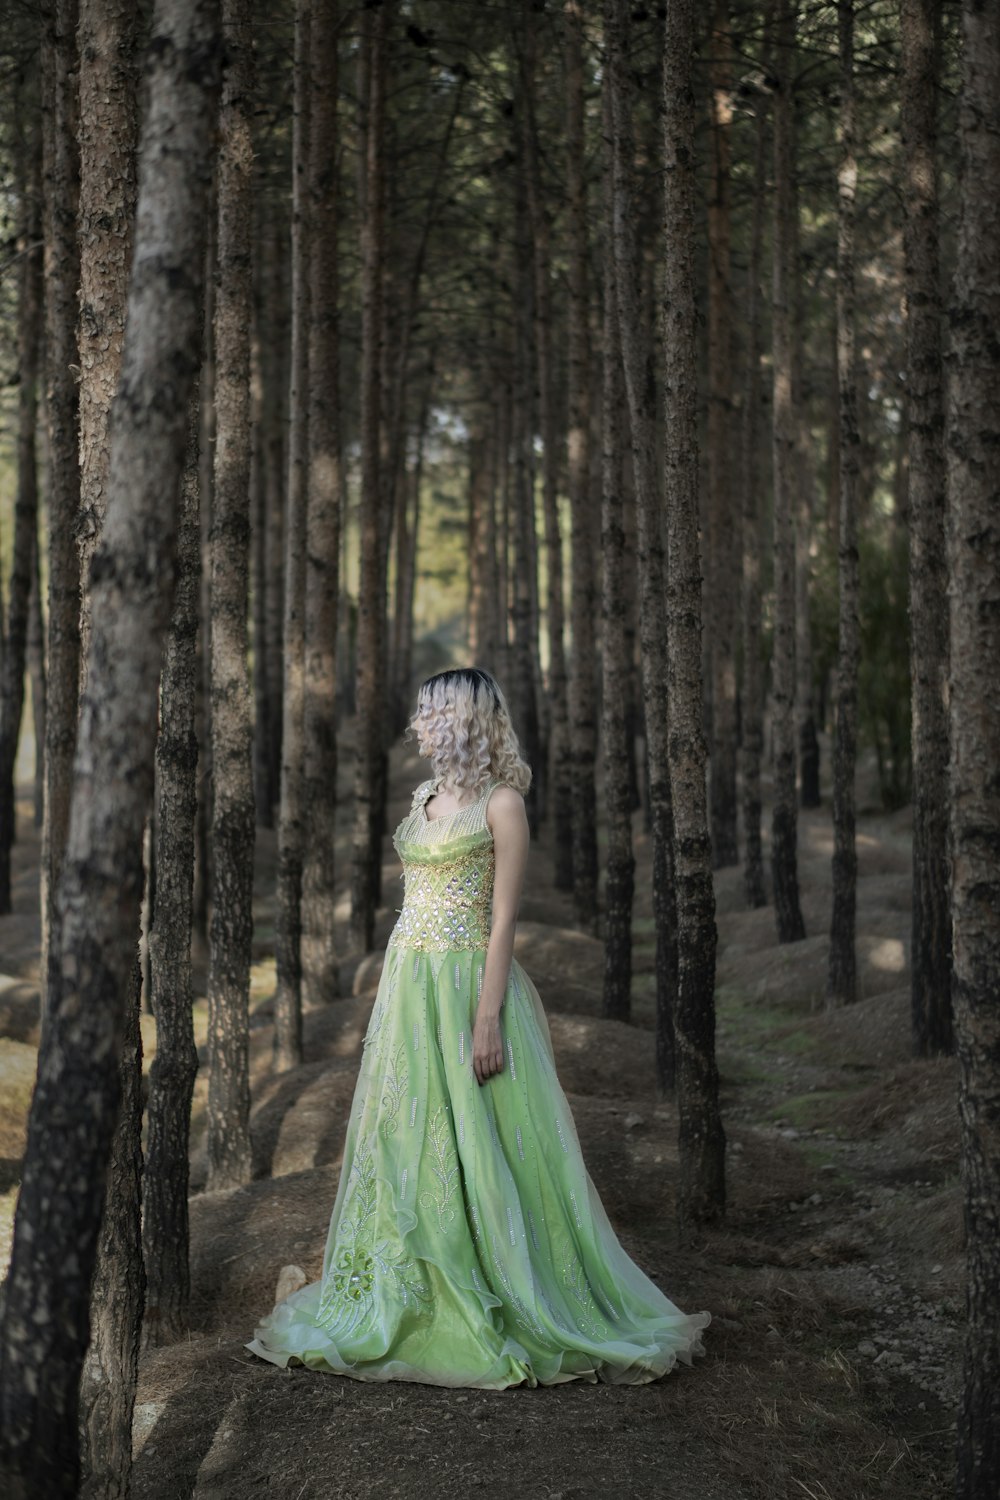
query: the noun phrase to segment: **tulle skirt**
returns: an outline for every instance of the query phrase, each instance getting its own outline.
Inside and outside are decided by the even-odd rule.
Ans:
[[[472,1027],[485,958],[484,950],[432,953],[389,948],[367,1033],[320,1280],[295,1292],[261,1321],[247,1347],[263,1359],[374,1381],[398,1379],[457,1387],[499,1388],[579,1380],[648,1383],[703,1351],[701,1335],[711,1316],[681,1312],[631,1260],[619,1242],[584,1164],[571,1112],[557,1079],[548,1028],[536,989],[515,959],[501,1015],[505,1068],[480,1087],[472,1068]]]

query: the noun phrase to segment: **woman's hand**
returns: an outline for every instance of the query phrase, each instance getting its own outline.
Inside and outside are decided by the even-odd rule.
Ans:
[[[473,1031],[473,1068],[480,1086],[492,1076],[503,1070],[503,1046],[500,1028],[499,1017],[486,1013],[480,1008],[477,1015]]]

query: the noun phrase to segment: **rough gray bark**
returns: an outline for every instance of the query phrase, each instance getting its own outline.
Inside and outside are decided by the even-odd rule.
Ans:
[[[59,893],[60,949],[52,968],[49,1007],[31,1111],[4,1320],[0,1377],[0,1465],[11,1500],[76,1495],[79,1478],[77,1392],[88,1335],[88,1304],[111,1140],[117,1111],[126,981],[134,963],[142,885],[142,831],[152,790],[157,680],[174,585],[173,563],[188,402],[196,370],[206,207],[221,47],[217,7],[206,0],[165,0],[154,12],[147,76],[149,104],[143,131],[136,241],[121,382],[112,413],[108,512],[92,570],[93,624],[90,665],[73,774],[72,813]]]
[[[828,1005],[852,1004],[858,997],[856,958],[856,901],[857,879],[855,777],[857,749],[858,675],[860,657],[858,547],[858,496],[860,476],[860,433],[858,425],[854,248],[857,163],[855,152],[854,59],[854,0],[838,0],[838,24],[840,67],[837,281],[837,331],[840,451],[839,594],[836,728],[834,753],[833,824],[833,899],[826,997]]]
[[[719,1082],[716,1062],[714,997],[716,938],[711,842],[706,791],[707,749],[704,739],[701,634],[701,566],[699,536],[699,460],[697,434],[697,319],[695,295],[695,197],[694,0],[672,0],[667,12],[664,46],[664,264],[662,322],[664,353],[664,408],[668,670],[667,709],[677,923],[678,979],[674,1008],[680,1164],[679,1213],[682,1223],[706,1223],[721,1219],[725,1210],[725,1138],[719,1107]]]
[[[291,342],[289,364],[288,476],[284,538],[285,546],[282,728],[277,888],[274,1065],[280,1072],[302,1061],[302,1026],[301,911],[304,832],[302,817],[306,535],[308,456],[309,260],[309,112],[311,104],[310,51],[311,0],[299,0],[295,16],[295,48],[291,254]]]
[[[90,564],[105,522],[109,463],[108,423],[111,406],[120,376],[136,197],[135,11],[121,0],[80,0],[78,35],[80,178],[79,213],[80,313],[78,335],[80,366],[80,514],[78,526],[81,587],[80,654],[81,696],[85,688],[91,637]],[[120,1061],[121,1103],[110,1154],[104,1212],[91,1291],[91,1336],[80,1388],[83,1488],[87,1500],[114,1500],[129,1493],[131,1470],[131,1426],[136,1387],[144,1289],[140,1226],[142,1161],[141,1143],[142,1079],[140,1027],[141,970],[136,960],[126,980],[124,1041]]]
[[[283,680],[284,577],[284,511],[287,468],[289,303],[285,222],[270,215],[265,251],[267,316],[270,337],[262,355],[265,389],[267,393],[268,419],[263,459],[265,499],[265,570],[264,671],[267,683],[269,737],[267,748],[269,797],[275,819],[280,798]]]
[[[732,225],[731,221],[732,49],[728,0],[714,0],[711,47],[710,114],[711,187],[708,206],[708,346],[707,485],[709,606],[708,614],[711,673],[712,733],[710,765],[710,798],[713,858],[716,869],[737,864],[737,785],[736,639],[737,625],[740,527],[737,522],[732,465],[735,430],[733,401]]]
[[[793,78],[796,0],[778,0],[775,41],[774,154],[775,201],[774,210],[772,324],[773,360],[773,485],[775,598],[773,666],[774,795],[772,813],[772,868],[774,901],[779,942],[793,942],[805,937],[798,892],[795,716],[796,648],[795,536],[794,529],[796,425],[794,408],[791,333],[792,255],[792,188]]]
[[[665,565],[661,499],[656,450],[656,401],[646,311],[641,300],[633,182],[634,140],[630,75],[626,66],[628,10],[624,0],[606,0],[604,13],[613,160],[613,246],[625,388],[628,407],[636,503],[639,580],[639,637],[653,843],[653,899],[656,928],[657,1076],[661,1090],[673,1088],[676,1068],[672,1011],[677,982],[677,936],[673,881],[671,791],[667,739],[668,671],[665,610]]]
[[[17,345],[18,379],[16,461],[17,469],[11,566],[2,655],[0,659],[0,915],[11,911],[11,850],[15,837],[15,801],[14,768],[21,728],[33,569],[38,525],[38,484],[35,437],[36,433],[43,310],[38,157],[40,139],[35,131],[19,147],[29,159],[19,162],[18,202],[18,252],[20,259],[17,311]]]
[[[921,1057],[952,1050],[951,985],[951,934],[947,853],[948,714],[947,707],[948,634],[945,505],[944,394],[940,273],[937,147],[937,94],[940,52],[937,35],[940,7],[931,0],[904,0],[901,8],[902,132],[905,160],[905,275],[906,293],[910,656],[912,691],[913,859],[911,971],[911,1019],[914,1050]]]
[[[380,883],[383,782],[383,734],[385,699],[385,626],[380,435],[383,403],[382,382],[384,243],[385,104],[387,38],[391,6],[389,1],[362,19],[369,32],[364,170],[364,209],[361,220],[361,551],[358,611],[356,691],[355,818],[352,853],[351,924],[354,942],[366,952],[373,946],[375,914]]]
[[[603,560],[602,591],[602,736],[606,840],[604,910],[604,969],[602,1011],[605,1016],[625,1021],[630,1019],[632,952],[631,936],[635,862],[632,842],[631,789],[627,772],[629,747],[628,692],[632,666],[627,633],[628,555],[624,516],[625,502],[623,477],[627,430],[613,252],[607,244],[604,255],[602,435],[602,514],[601,549]],[[613,164],[607,159],[604,172],[604,222],[612,222]]]
[[[40,569],[40,542],[36,532],[34,539],[27,647],[27,663],[31,688],[32,708],[35,737],[34,826],[42,828],[44,820],[46,693],[45,628],[42,604],[42,583]]]
[[[598,581],[594,545],[595,522],[590,459],[590,334],[587,259],[589,230],[587,192],[582,0],[565,0],[564,27],[567,100],[566,146],[568,326],[567,335],[567,484],[571,523],[571,557],[570,608],[572,645],[568,671],[568,705],[574,814],[572,822],[572,884],[577,922],[586,930],[593,931],[597,920],[598,865],[596,787],[595,782],[597,753],[596,632]]]
[[[177,552],[178,576],[161,677],[160,722],[156,748],[156,904],[149,938],[152,1011],[156,1022],[156,1050],[150,1072],[142,1228],[146,1289],[143,1342],[150,1347],[172,1342],[187,1334],[190,1290],[188,1212],[190,1110],[198,1062],[192,1015],[191,935],[198,745],[195,730],[195,707],[201,559],[198,493],[200,415],[197,399],[189,407],[188,448],[184,475]]]
[[[40,877],[42,1030],[47,1022],[49,977],[60,952],[56,896],[66,844],[79,699],[79,632],[80,586],[79,559],[74,536],[80,496],[77,380],[77,299],[79,264],[76,220],[79,170],[76,110],[76,0],[56,0],[43,32],[43,176],[48,448],[48,527],[47,696],[45,763],[46,788]]]
[[[248,600],[250,445],[250,327],[252,315],[251,237],[253,64],[249,0],[223,0],[221,12],[228,50],[220,112],[220,147],[217,180],[218,225],[215,321],[216,425],[213,508],[210,537],[211,568],[212,908],[210,931],[207,1139],[209,1191],[238,1186],[250,1179],[248,1020],[255,820],[252,768],[252,701],[248,668]]]
[[[339,399],[337,85],[339,6],[332,0],[325,0],[313,10],[310,38],[309,192],[310,196],[310,302],[308,368],[308,470],[304,642],[303,775],[302,790],[305,836],[302,882],[301,964],[304,999],[312,1005],[331,1000],[339,994],[334,926],[334,865],[337,788],[336,681],[342,491]]]
[[[761,281],[765,196],[768,105],[762,91],[757,100],[757,120],[754,153],[754,187],[749,261],[746,286],[746,369],[740,439],[743,500],[742,644],[743,668],[741,703],[741,757],[744,854],[743,884],[746,903],[752,910],[767,904],[761,830],[764,685],[761,657],[761,592],[762,514],[758,426],[760,418],[762,389]],[[762,67],[765,73],[770,64],[770,7],[766,19]]]
[[[86,577],[106,512],[108,463],[107,422],[120,371],[136,195],[135,154],[137,131],[134,52],[138,15],[134,0],[79,0],[79,124],[80,180],[78,230],[80,253],[79,329],[80,399],[80,515],[77,529],[82,583],[81,612],[81,685],[85,680],[91,606]]]
[[[960,1500],[988,1500],[1000,1491],[1000,1031],[997,998],[1000,988],[1000,779],[1000,526],[998,522],[997,457],[1000,452],[1000,297],[996,252],[1000,236],[1000,7],[995,0],[963,0],[964,62],[959,124],[962,159],[957,258],[949,315],[947,430],[948,556],[950,584],[950,847],[952,882],[954,1035],[960,1067],[959,1093],[967,1260],[967,1303],[963,1395],[958,1421],[958,1469],[956,1493]]]

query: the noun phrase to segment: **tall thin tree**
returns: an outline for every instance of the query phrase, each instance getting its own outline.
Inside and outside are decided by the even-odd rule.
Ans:
[[[48,1016],[31,1110],[4,1319],[0,1376],[0,1467],[12,1500],[76,1495],[79,1476],[77,1393],[88,1333],[89,1292],[118,1098],[125,984],[132,965],[142,886],[142,830],[151,795],[160,657],[174,586],[173,561],[189,399],[197,365],[202,267],[221,50],[218,7],[209,0],[161,0],[154,10],[147,71],[148,105],[143,126],[136,242],[121,381],[112,414],[108,512],[93,569],[92,651],[74,769],[71,820],[59,892],[61,950],[51,969]]]
[[[247,640],[250,482],[250,329],[252,314],[251,237],[253,61],[249,0],[222,0],[222,18],[227,40],[227,58],[220,112],[220,149],[217,184],[218,268],[214,329],[216,377],[216,433],[210,547],[211,586],[212,908],[208,994],[209,1007],[208,1186],[213,1191],[248,1182],[251,1171],[249,1124],[248,1019],[255,825],[252,766],[253,719]]]
[[[860,435],[858,423],[855,284],[855,210],[858,172],[855,142],[854,60],[854,0],[838,0],[838,26],[840,69],[837,280],[837,331],[840,453],[839,588],[836,734],[834,756],[833,829],[833,899],[826,1002],[837,1006],[857,1000],[856,929],[857,852],[856,848],[855,775],[857,748],[858,673],[860,660],[858,542],[858,496],[860,477]]]
[[[772,321],[773,365],[773,502],[775,599],[774,609],[773,698],[774,791],[772,813],[772,869],[777,929],[780,943],[796,941],[805,936],[798,887],[795,718],[796,650],[795,530],[794,526],[796,429],[794,408],[791,335],[792,253],[793,94],[797,0],[778,0],[775,33],[774,153],[775,202],[774,207]]]
[[[309,449],[306,545],[303,739],[303,803],[305,839],[302,887],[302,979],[305,999],[314,1004],[334,998],[338,994],[337,957],[333,931],[336,786],[337,775],[336,678],[342,490],[339,414],[338,222],[338,71],[339,5],[326,0],[313,9],[310,45],[311,100],[309,126],[310,264],[310,304],[308,365],[308,435]]]
[[[954,969],[953,986],[955,1043],[959,1060],[962,1173],[965,1192],[967,1282],[964,1386],[958,1419],[958,1500],[986,1500],[1000,1490],[1000,1152],[1000,1070],[997,999],[1000,988],[1000,663],[1000,532],[997,495],[997,456],[1000,451],[1000,297],[996,253],[1000,232],[1000,4],[964,0],[962,11],[964,58],[960,106],[961,178],[957,259],[949,316],[947,428],[948,543],[950,620],[950,784],[949,809]]]
[[[911,961],[911,1019],[914,1050],[920,1055],[951,1051],[951,943],[947,837],[948,720],[947,703],[948,641],[945,528],[946,460],[944,446],[944,395],[939,237],[938,144],[939,7],[931,0],[903,0],[901,11],[901,106],[906,188],[904,233],[907,343],[906,383],[913,788],[913,887]]]
[[[694,0],[672,0],[667,11],[664,39],[664,246],[663,311],[667,615],[669,677],[667,715],[677,917],[678,980],[674,1011],[676,1045],[680,1167],[679,1214],[686,1223],[705,1223],[722,1217],[725,1207],[725,1137],[719,1107],[719,1082],[716,1062],[714,997],[716,938],[711,842],[706,791],[707,749],[704,738],[701,633],[701,568],[699,530],[695,265],[695,197]]]

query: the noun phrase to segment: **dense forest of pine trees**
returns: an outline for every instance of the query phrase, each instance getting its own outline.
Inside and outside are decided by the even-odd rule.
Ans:
[[[461,621],[459,654],[497,672],[534,773],[528,816],[548,837],[580,927],[605,941],[605,1015],[629,1020],[634,813],[653,840],[658,1085],[678,1098],[682,1222],[708,1225],[725,1214],[725,1145],[715,1053],[715,870],[742,862],[747,906],[771,904],[782,944],[805,937],[797,864],[797,809],[819,802],[818,746],[832,736],[833,878],[827,1004],[856,1001],[855,765],[873,749],[885,806],[913,801],[912,1035],[899,1048],[958,1055],[969,1266],[967,1342],[956,1493],[985,1500],[1000,1486],[1000,1071],[995,1044],[1000,973],[1000,532],[997,509],[1000,427],[1000,4],[995,0],[665,0],[365,0],[151,0],[7,0],[3,38],[0,543],[0,913],[10,907],[15,757],[30,702],[42,828],[43,1036],[4,1312],[2,1457],[12,1496],[75,1494],[126,1494],[138,1349],[182,1337],[188,1325],[188,1123],[197,1062],[191,1020],[191,934],[209,944],[209,1188],[249,1181],[248,1005],[255,827],[278,830],[274,1065],[301,1062],[303,1005],[337,1001],[334,882],[349,889],[353,948],[373,947],[391,746],[405,723],[434,627]],[[149,996],[158,1029],[142,1162],[140,911],[146,899]],[[353,767],[351,868],[333,867],[338,762]]]

